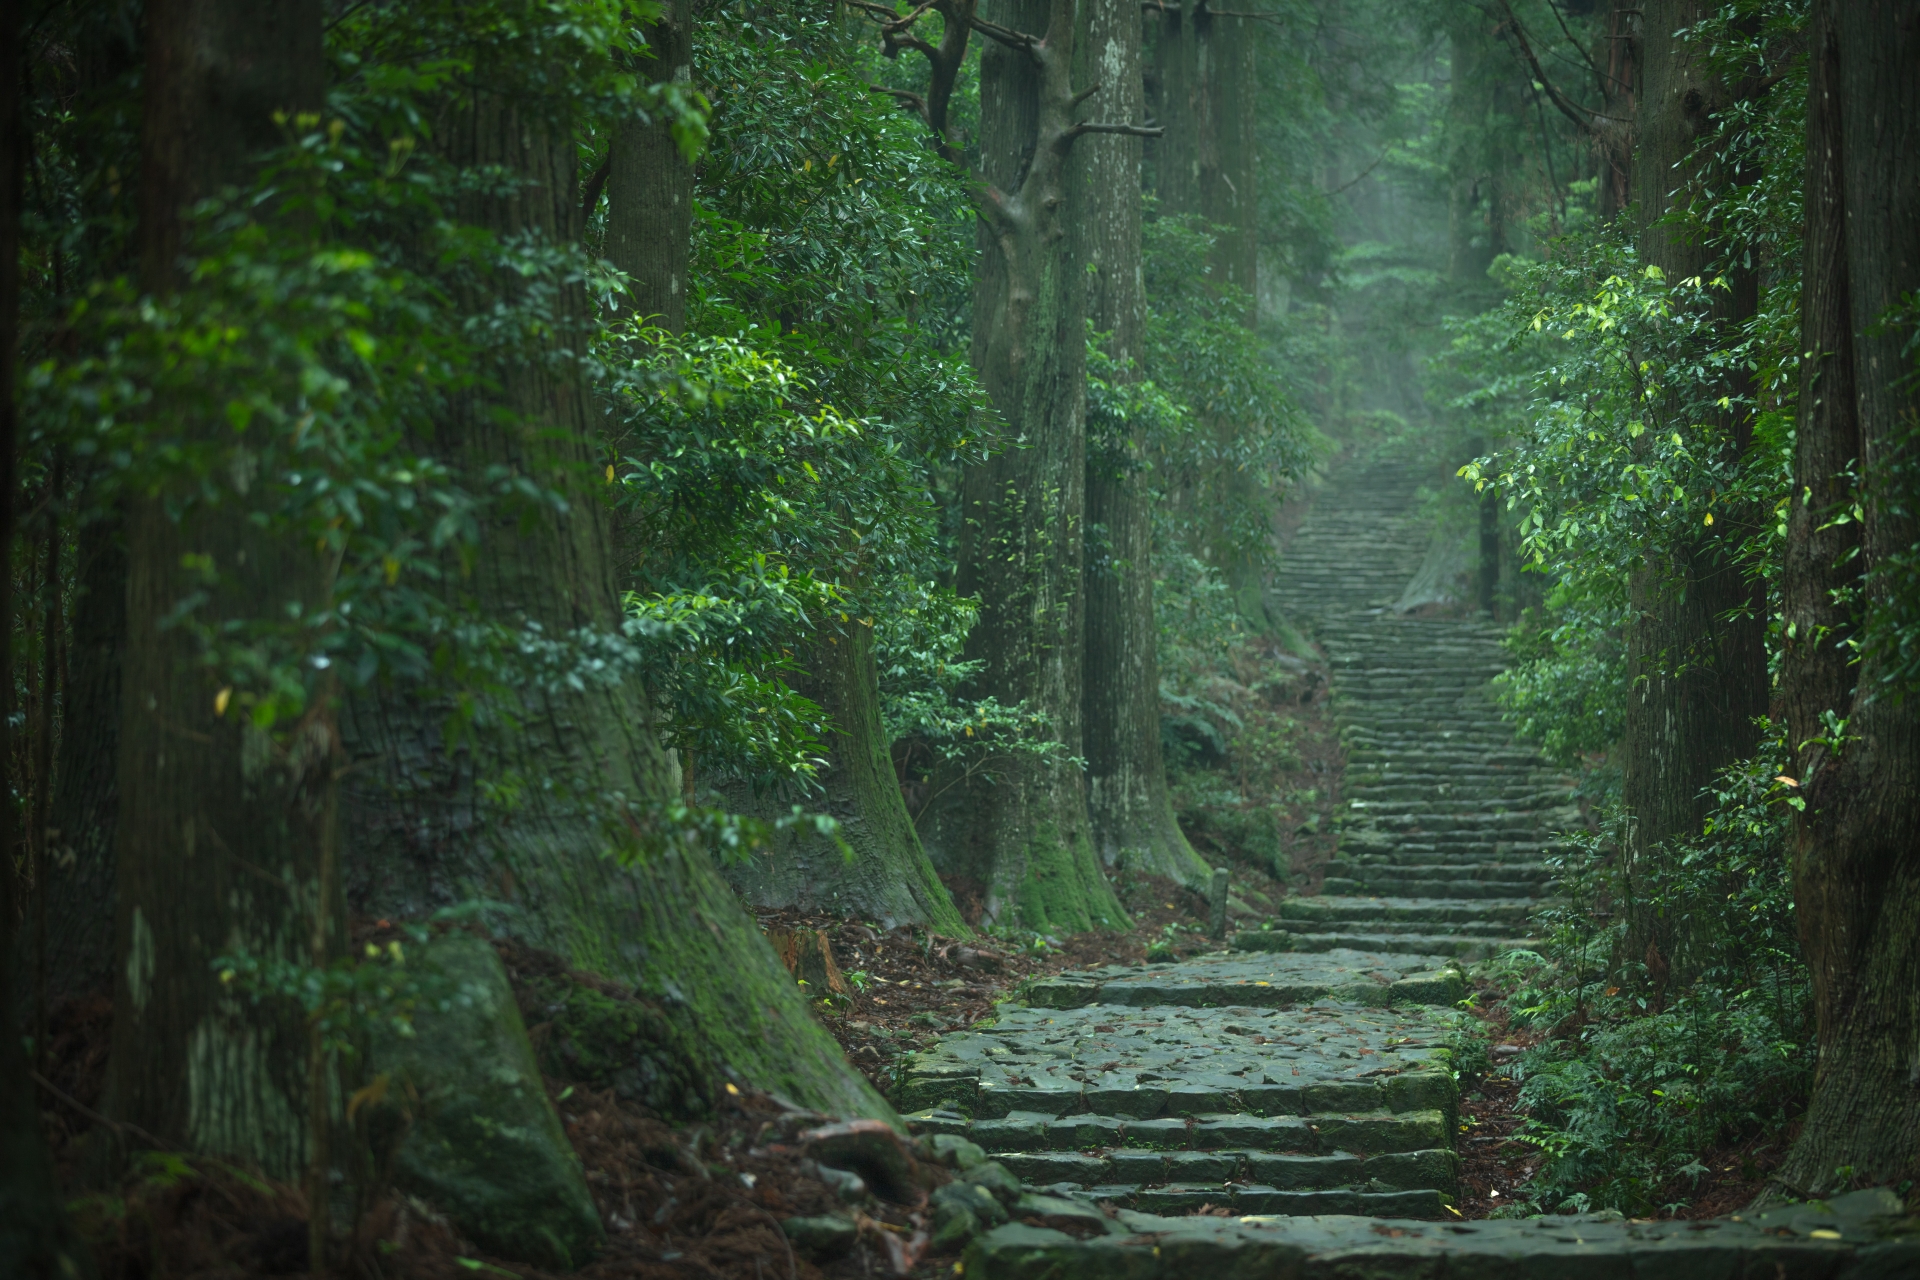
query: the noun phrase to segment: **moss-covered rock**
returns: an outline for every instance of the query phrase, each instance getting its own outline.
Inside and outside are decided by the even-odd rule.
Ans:
[[[712,1111],[711,1085],[693,1069],[694,1054],[684,1044],[673,1020],[649,1001],[599,976],[571,970],[553,954],[507,943],[504,956],[542,1069],[554,1078],[599,1089],[611,1089],[622,1100],[637,1103],[669,1122],[707,1117]]]
[[[604,1242],[604,1231],[579,1164],[550,1101],[505,970],[490,944],[469,934],[455,933],[431,943],[422,960],[432,978],[429,998],[415,1014],[413,1037],[382,1035],[373,1046],[373,1067],[393,1080],[388,1097],[404,1100],[412,1122],[392,1160],[395,1183],[436,1205],[468,1237],[499,1256],[548,1268],[571,1269],[588,1261]]]

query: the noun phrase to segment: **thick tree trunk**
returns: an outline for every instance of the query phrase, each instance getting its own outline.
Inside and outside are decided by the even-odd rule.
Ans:
[[[1089,433],[1086,471],[1087,533],[1084,582],[1087,634],[1082,676],[1088,796],[1094,843],[1103,863],[1186,881],[1204,879],[1209,872],[1174,821],[1161,747],[1157,633],[1153,596],[1152,504],[1138,439],[1124,429]],[[1137,381],[1144,354],[1145,303],[1141,259],[1141,140],[1119,134],[1082,138],[1073,158],[1076,259],[1087,264],[1087,309],[1091,330],[1105,334],[1118,381]],[[1103,85],[1091,104],[1105,119],[1139,122],[1144,112],[1141,67],[1141,14],[1137,0],[1087,0],[1081,80]]]
[[[853,856],[845,857],[833,842],[806,828],[789,833],[766,853],[724,868],[729,879],[750,902],[765,907],[797,907],[878,922],[887,929],[903,923],[920,924],[953,938],[972,934],[927,858],[901,796],[881,719],[871,628],[856,619],[836,631],[829,626],[815,639],[806,658],[806,674],[793,680],[794,688],[829,711],[832,723],[827,736],[827,762],[819,777],[826,793],[800,802],[837,819]],[[741,796],[740,807],[766,812],[769,806],[758,798]]]
[[[974,312],[973,362],[1012,436],[1026,442],[968,470],[962,486],[963,529],[957,587],[983,601],[982,614],[967,642],[967,657],[985,664],[971,691],[1025,706],[1042,720],[1049,737],[1077,757],[1082,745],[1081,687],[1085,618],[1081,587],[1085,507],[1085,346],[1083,290],[1068,245],[1063,168],[1073,141],[1071,72],[1075,13],[1071,0],[1007,0],[990,16],[1003,27],[1043,35],[1032,48],[990,47],[982,57],[981,146],[983,178],[992,185],[982,204],[982,265]],[[1126,920],[1094,850],[1081,766],[1072,762],[1016,757],[986,783],[978,778],[947,787],[923,834],[936,868],[983,885],[988,918],[1045,930],[1073,932]]]
[[[0,870],[0,1154],[0,1275],[30,1280],[62,1280],[91,1273],[90,1260],[67,1225],[60,1192],[45,1144],[35,1089],[21,1042],[11,966],[17,917],[17,878],[10,854],[17,842],[16,806],[10,800],[0,806],[0,848],[10,855]],[[17,0],[0,0],[0,123],[0,566],[10,566],[15,515],[17,432],[16,388],[20,245],[19,238],[23,170],[21,16]],[[0,637],[12,637],[12,574],[0,574]],[[0,644],[0,689],[13,687],[10,645]],[[11,759],[10,726],[0,717],[0,761]]]
[[[1866,612],[1885,599],[1887,558],[1916,544],[1912,494],[1886,491],[1890,464],[1913,455],[1920,410],[1902,329],[1879,324],[1887,311],[1920,286],[1920,9],[1890,0],[1817,0],[1810,43],[1802,350],[1814,353],[1803,365],[1784,588],[1788,640],[1781,682],[1803,809],[1792,832],[1797,923],[1814,984],[1820,1054],[1813,1097],[1801,1136],[1774,1181],[1787,1194],[1799,1196],[1920,1178],[1920,812],[1920,718],[1883,683],[1884,657],[1871,645],[1858,663],[1846,642],[1860,638]],[[1831,518],[1859,503],[1865,518],[1843,524]],[[1839,743],[1823,716],[1845,721]]]
[[[440,905],[471,899],[506,900],[514,910],[506,927],[576,966],[634,984],[663,1002],[701,1058],[692,1070],[781,1093],[801,1104],[840,1114],[891,1115],[822,1029],[704,849],[673,839],[639,851],[631,827],[674,798],[645,694],[630,680],[607,686],[533,688],[521,693],[512,734],[487,736],[472,752],[448,752],[441,730],[450,708],[397,688],[349,706],[347,741],[360,766],[351,790],[352,900],[357,910],[415,918]],[[568,497],[565,509],[498,513],[461,591],[483,616],[563,636],[616,633],[620,620],[610,519],[589,479],[596,455],[583,385],[525,363],[502,371],[497,398],[456,405],[427,446],[459,475],[478,475],[494,466],[547,477]],[[462,216],[501,234],[532,233],[563,244],[580,231],[573,139],[485,94],[453,106],[441,135],[448,159],[463,167],[502,166],[523,182],[513,197],[475,201]],[[588,303],[578,291],[564,299],[555,344],[578,343]],[[530,783],[513,812],[488,805],[482,783],[515,776]]]
[[[331,724],[322,708],[288,740],[272,741],[237,709],[230,717],[188,631],[164,621],[201,584],[182,567],[187,554],[209,556],[222,575],[203,616],[230,619],[277,615],[289,604],[314,607],[325,592],[326,565],[304,545],[276,545],[251,528],[237,502],[195,509],[176,520],[162,496],[137,499],[130,512],[126,650],[119,762],[115,1006],[107,1112],[184,1148],[238,1157],[282,1178],[302,1170],[308,1158],[309,1056],[304,1019],[297,1009],[230,990],[212,969],[216,955],[235,950],[297,962],[309,959],[317,912],[338,925],[338,907],[320,889],[321,858],[331,835]],[[316,0],[262,8],[235,0],[160,0],[149,7],[141,224],[143,279],[155,294],[174,288],[186,208],[224,183],[245,180],[250,157],[279,140],[275,112],[319,111],[323,94],[322,7]],[[222,433],[223,422],[189,429]]]
[[[83,527],[78,539],[74,599],[49,842],[47,961],[49,1006],[84,993],[110,989],[114,939],[114,821],[126,612],[126,558],[119,521],[102,519]]]
[[[62,674],[60,731],[54,773],[46,885],[48,1001],[52,1007],[80,993],[109,991],[114,928],[113,822],[120,711],[120,670],[125,624],[126,568],[123,513],[117,506],[104,512],[77,510],[71,615]],[[66,26],[49,45],[71,53],[70,79],[41,87],[41,92],[68,95],[76,118],[93,119],[104,101],[125,101],[140,67],[135,28],[98,7],[68,11]],[[55,273],[66,293],[51,306],[66,307],[96,280],[109,279],[133,268],[123,228],[133,200],[119,196],[117,183],[82,196],[80,243],[60,257]],[[31,929],[19,937],[15,954],[16,993],[31,1002],[40,960]],[[113,158],[121,172],[137,172],[137,146],[88,138],[95,147],[114,146],[122,153]],[[92,477],[82,474],[72,489],[85,494]],[[104,169],[107,157],[96,149],[89,158]]]
[[[888,928],[904,923],[921,924],[954,937],[972,934],[928,860],[891,769],[869,628],[856,626],[849,631],[822,630],[812,641],[800,690],[821,706],[832,722],[824,771],[825,811],[840,819],[854,858],[847,861],[833,843],[810,831],[794,831],[768,853],[723,869],[735,888],[756,905],[815,909],[882,920]],[[607,258],[626,272],[639,313],[662,315],[661,325],[678,334],[684,326],[694,175],[663,124],[623,128],[615,145],[609,191]],[[662,50],[662,62],[652,73],[682,81],[690,78],[690,5],[678,0],[670,22],[649,29],[649,41]],[[768,800],[736,787],[728,798],[742,810],[773,817]],[[795,797],[779,796],[774,801],[789,805]]]
[[[659,317],[657,324],[675,335],[685,330],[694,174],[664,121],[625,124],[616,133],[610,156],[606,257],[629,275],[631,303],[639,315]],[[663,82],[688,83],[691,79],[691,0],[672,0],[665,20],[645,28],[648,42],[657,52],[657,61],[642,67],[643,72]]]
[[[1702,793],[1722,768],[1752,753],[1759,739],[1754,721],[1768,706],[1765,588],[1739,560],[1739,538],[1751,519],[1725,518],[1663,561],[1646,565],[1631,580],[1628,634],[1629,689],[1623,743],[1623,800],[1630,819],[1626,850],[1629,890],[1624,960],[1663,968],[1678,943],[1673,922],[1655,918],[1638,887],[1666,840],[1697,832],[1706,808]],[[1727,99],[1724,87],[1707,75],[1701,51],[1681,42],[1672,32],[1705,17],[1712,7],[1701,0],[1664,0],[1647,5],[1636,159],[1643,256],[1674,281],[1704,275],[1723,248],[1660,221],[1672,204],[1671,193],[1686,180],[1694,146],[1711,129],[1714,113]],[[1727,334],[1752,313],[1758,298],[1748,270],[1714,309]],[[1720,424],[1731,457],[1744,453],[1751,435],[1745,415]]]

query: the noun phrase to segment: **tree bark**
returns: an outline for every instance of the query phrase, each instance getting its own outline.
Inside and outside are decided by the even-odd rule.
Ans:
[[[846,860],[834,843],[810,829],[791,831],[767,854],[722,868],[732,885],[754,905],[820,910],[881,920],[889,928],[905,923],[924,925],[952,937],[972,934],[926,856],[891,767],[869,627],[833,629],[824,621],[809,643],[797,689],[818,704],[830,719],[827,762],[821,773],[825,811],[839,820],[854,857]],[[628,274],[640,313],[662,312],[664,326],[677,333],[684,327],[684,287],[689,252],[694,174],[661,126],[627,126],[615,151],[614,181],[610,184],[608,257]],[[650,28],[650,37],[673,63],[674,78],[689,79],[690,20],[685,0],[677,0],[673,19],[677,35]],[[774,817],[769,799],[789,806],[796,798],[809,807],[820,802],[792,796],[756,797],[743,788],[728,788],[728,801],[745,811]]]
[[[1739,561],[1740,538],[1755,518],[1748,513],[1702,530],[1661,562],[1650,563],[1632,576],[1628,633],[1628,695],[1623,744],[1623,801],[1630,820],[1625,850],[1629,889],[1624,959],[1662,969],[1683,942],[1673,922],[1657,918],[1647,904],[1643,878],[1667,840],[1697,832],[1705,813],[1704,791],[1723,768],[1752,753],[1760,737],[1753,721],[1768,711],[1765,586]],[[1674,281],[1708,275],[1724,247],[1661,220],[1674,203],[1672,195],[1705,161],[1693,154],[1727,97],[1726,88],[1707,74],[1702,53],[1673,36],[1677,29],[1706,17],[1712,7],[1701,0],[1661,0],[1646,7],[1636,173],[1643,256]],[[1735,288],[1712,303],[1723,333],[1731,334],[1758,306],[1752,271],[1733,271]],[[1717,424],[1731,456],[1743,455],[1751,438],[1751,423],[1742,410]],[[1748,389],[1729,385],[1727,392],[1742,398]]]
[[[30,1280],[60,1280],[92,1273],[91,1261],[70,1230],[45,1142],[35,1089],[21,1042],[12,965],[17,917],[17,878],[10,854],[17,844],[16,805],[0,803],[0,849],[8,852],[7,866],[0,867],[0,1152],[0,1274]],[[20,231],[23,169],[21,14],[17,0],[0,0],[0,141],[0,566],[12,566],[18,436],[15,379],[18,351]],[[12,573],[0,574],[0,638],[13,635]],[[0,688],[12,688],[11,644],[0,644]],[[11,726],[0,716],[0,760],[11,759]]]
[[[302,1170],[308,1158],[309,1055],[303,1015],[273,999],[257,1003],[224,985],[211,967],[216,955],[236,949],[303,963],[309,958],[316,912],[327,918],[339,943],[339,907],[321,889],[321,859],[330,835],[332,726],[322,706],[286,740],[274,741],[225,707],[189,633],[165,619],[199,584],[182,566],[187,554],[208,555],[223,577],[205,607],[208,618],[239,619],[315,605],[325,592],[326,568],[320,556],[301,545],[277,545],[251,528],[238,500],[170,516],[165,495],[136,499],[129,514],[127,642],[119,764],[122,821],[116,823],[117,871],[115,1009],[106,1103],[107,1113],[187,1149],[238,1157],[282,1178]],[[156,295],[176,288],[186,210],[197,200],[247,176],[249,158],[278,141],[274,112],[318,112],[323,97],[322,6],[314,0],[264,7],[233,0],[160,0],[149,7],[140,238],[143,282]],[[187,429],[217,436],[225,424],[207,423]]]
[[[50,1007],[81,994],[110,989],[114,938],[114,822],[126,613],[126,554],[117,520],[100,519],[83,526],[78,538],[72,618],[49,843],[47,970],[51,978],[47,996]]]
[[[1089,433],[1086,471],[1087,533],[1084,583],[1087,635],[1082,677],[1089,810],[1095,847],[1105,864],[1188,882],[1206,878],[1208,867],[1191,848],[1174,818],[1161,746],[1157,632],[1153,598],[1152,502],[1138,436],[1124,429]],[[1076,146],[1073,176],[1077,260],[1093,268],[1086,274],[1088,321],[1093,332],[1104,334],[1116,381],[1138,381],[1144,356],[1145,305],[1141,256],[1141,139],[1122,135],[1084,137]],[[1091,103],[1108,119],[1137,122],[1144,115],[1140,7],[1136,0],[1087,0],[1082,80],[1103,85]]]
[[[796,907],[879,922],[885,929],[912,922],[954,938],[972,934],[928,860],[902,798],[882,724],[871,628],[855,619],[839,629],[825,628],[809,648],[805,674],[792,679],[795,689],[830,712],[826,763],[819,775],[825,796],[799,799],[804,806],[836,818],[853,856],[846,858],[832,842],[807,828],[789,832],[764,854],[724,867],[729,880],[753,904],[766,907]],[[758,798],[742,796],[739,807],[766,812],[770,806]]]
[[[984,602],[965,654],[985,666],[970,692],[1024,705],[1043,721],[1049,737],[1077,757],[1082,748],[1081,675],[1085,635],[1082,558],[1085,523],[1085,302],[1068,241],[1064,166],[1076,136],[1071,75],[1076,21],[1073,0],[1006,0],[992,15],[1001,29],[1030,34],[986,49],[981,66],[982,245],[982,265],[974,312],[973,363],[1012,436],[1025,442],[967,470],[960,494],[963,520],[957,587]],[[1094,849],[1081,767],[1068,761],[1017,757],[986,784],[977,779],[947,787],[923,834],[936,868],[983,885],[989,919],[1068,933],[1126,921]]]
[[[694,175],[664,120],[646,123],[628,122],[616,132],[611,151],[607,193],[609,207],[605,250],[608,260],[628,273],[630,302],[640,316],[657,316],[659,326],[676,335],[685,331]],[[658,61],[643,68],[661,82],[691,83],[691,0],[671,0],[665,20],[646,27],[647,42],[657,51]]]
[[[450,707],[399,687],[350,704],[346,735],[359,768],[351,793],[351,898],[357,910],[406,919],[463,899],[505,900],[514,910],[507,929],[585,969],[632,984],[661,1000],[699,1058],[692,1070],[774,1091],[805,1105],[838,1114],[890,1116],[889,1109],[844,1059],[703,849],[673,838],[643,847],[632,827],[675,799],[644,691],[628,679],[611,685],[532,688],[519,693],[514,732],[469,750],[449,751],[441,732]],[[591,480],[597,450],[580,381],[529,361],[501,371],[497,394],[456,404],[425,446],[459,475],[482,475],[490,466],[548,478],[568,499],[564,511],[499,512],[482,532],[483,547],[458,589],[483,618],[538,625],[549,637],[617,633],[621,623],[610,516]],[[473,199],[463,219],[503,235],[533,234],[557,244],[578,240],[581,219],[573,137],[483,91],[449,106],[441,135],[447,158],[463,169],[498,165],[521,181],[511,197]],[[553,343],[581,349],[588,301],[577,288],[563,298]],[[481,784],[514,775],[531,783],[512,813],[488,804]]]
[[[1818,0],[1810,40],[1802,341],[1802,378],[1784,583],[1786,644],[1781,683],[1802,809],[1791,834],[1797,923],[1814,985],[1819,1055],[1813,1095],[1803,1131],[1774,1182],[1795,1197],[1920,1177],[1920,836],[1913,798],[1920,786],[1920,718],[1883,683],[1884,659],[1871,644],[1858,662],[1848,642],[1860,639],[1866,611],[1885,600],[1887,558],[1916,544],[1913,495],[1888,490],[1889,466],[1912,455],[1920,429],[1920,402],[1900,327],[1880,324],[1884,315],[1920,286],[1920,10],[1889,0]],[[1841,524],[1832,520],[1858,503],[1863,518]],[[1845,720],[1840,742],[1822,717]]]
[[[1602,89],[1602,115],[1591,125],[1599,171],[1598,212],[1602,222],[1609,222],[1626,210],[1632,200],[1633,178],[1634,125],[1639,84],[1640,41],[1643,22],[1640,0],[1614,0],[1609,12],[1603,48],[1596,52],[1595,64],[1605,67]]]
[[[81,993],[110,991],[114,920],[113,824],[126,587],[123,509],[92,511],[83,503],[75,512],[72,608],[63,670],[62,711],[54,774],[47,882],[49,1002],[53,1007]],[[36,69],[58,77],[39,90],[65,99],[75,121],[66,128],[76,134],[103,116],[103,104],[124,104],[141,70],[133,27],[96,7],[67,12],[65,25],[44,47],[63,48],[73,60],[65,69],[41,60]],[[84,226],[77,248],[55,255],[54,282],[64,288],[48,305],[49,313],[65,309],[94,282],[133,269],[125,227],[133,210],[132,187],[123,198],[116,183],[85,193],[79,215]],[[16,994],[28,1000],[40,958],[27,930],[15,953]],[[87,137],[87,144],[118,151],[111,159],[121,172],[138,172],[137,139]],[[92,477],[82,474],[72,488],[86,495]],[[95,167],[106,168],[103,149],[88,152]]]

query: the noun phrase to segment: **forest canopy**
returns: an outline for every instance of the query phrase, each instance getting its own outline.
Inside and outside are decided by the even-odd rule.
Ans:
[[[345,1264],[373,1187],[406,1163],[435,1017],[455,1017],[442,969],[478,990],[514,955],[575,975],[645,1042],[621,1087],[662,1123],[703,1122],[744,1088],[792,1110],[899,1125],[905,1061],[871,1072],[847,1058],[823,968],[812,986],[777,913],[847,921],[973,955],[1047,957],[1077,935],[1132,936],[1181,893],[1227,921],[1226,872],[1296,898],[1317,894],[1341,843],[1341,776],[1285,784],[1310,733],[1362,750],[1328,705],[1326,637],[1275,583],[1301,569],[1296,533],[1333,477],[1394,458],[1422,477],[1414,505],[1378,517],[1430,545],[1400,598],[1352,607],[1499,627],[1505,659],[1488,709],[1572,782],[1532,945],[1486,958],[1473,1015],[1530,1038],[1514,1066],[1530,1212],[1671,1209],[1710,1147],[1773,1142],[1763,1196],[1799,1198],[1920,1179],[1919,957],[1920,545],[1914,504],[1920,389],[1920,20],[1892,0],[1280,0],[1244,9],[1099,0],[413,0],[0,0],[6,74],[0,641],[6,778],[0,983],[7,1146],[36,1153],[6,1176],[0,1263],[47,1275],[82,1253],[62,1214],[13,1211],[52,1191],[38,1112],[55,1022],[93,999],[102,1019],[86,1176],[103,1186],[151,1150],[227,1158],[305,1197],[307,1259]],[[575,1220],[533,1264],[571,1269],[604,1241],[586,1190],[559,1174]],[[561,1127],[533,1072],[532,1129]],[[1179,925],[1141,955],[1173,960]]]

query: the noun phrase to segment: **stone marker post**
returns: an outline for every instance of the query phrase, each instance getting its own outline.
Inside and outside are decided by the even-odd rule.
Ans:
[[[1227,867],[1216,867],[1213,871],[1209,894],[1210,910],[1210,936],[1217,940],[1224,938],[1227,920],[1227,907],[1230,873]]]

